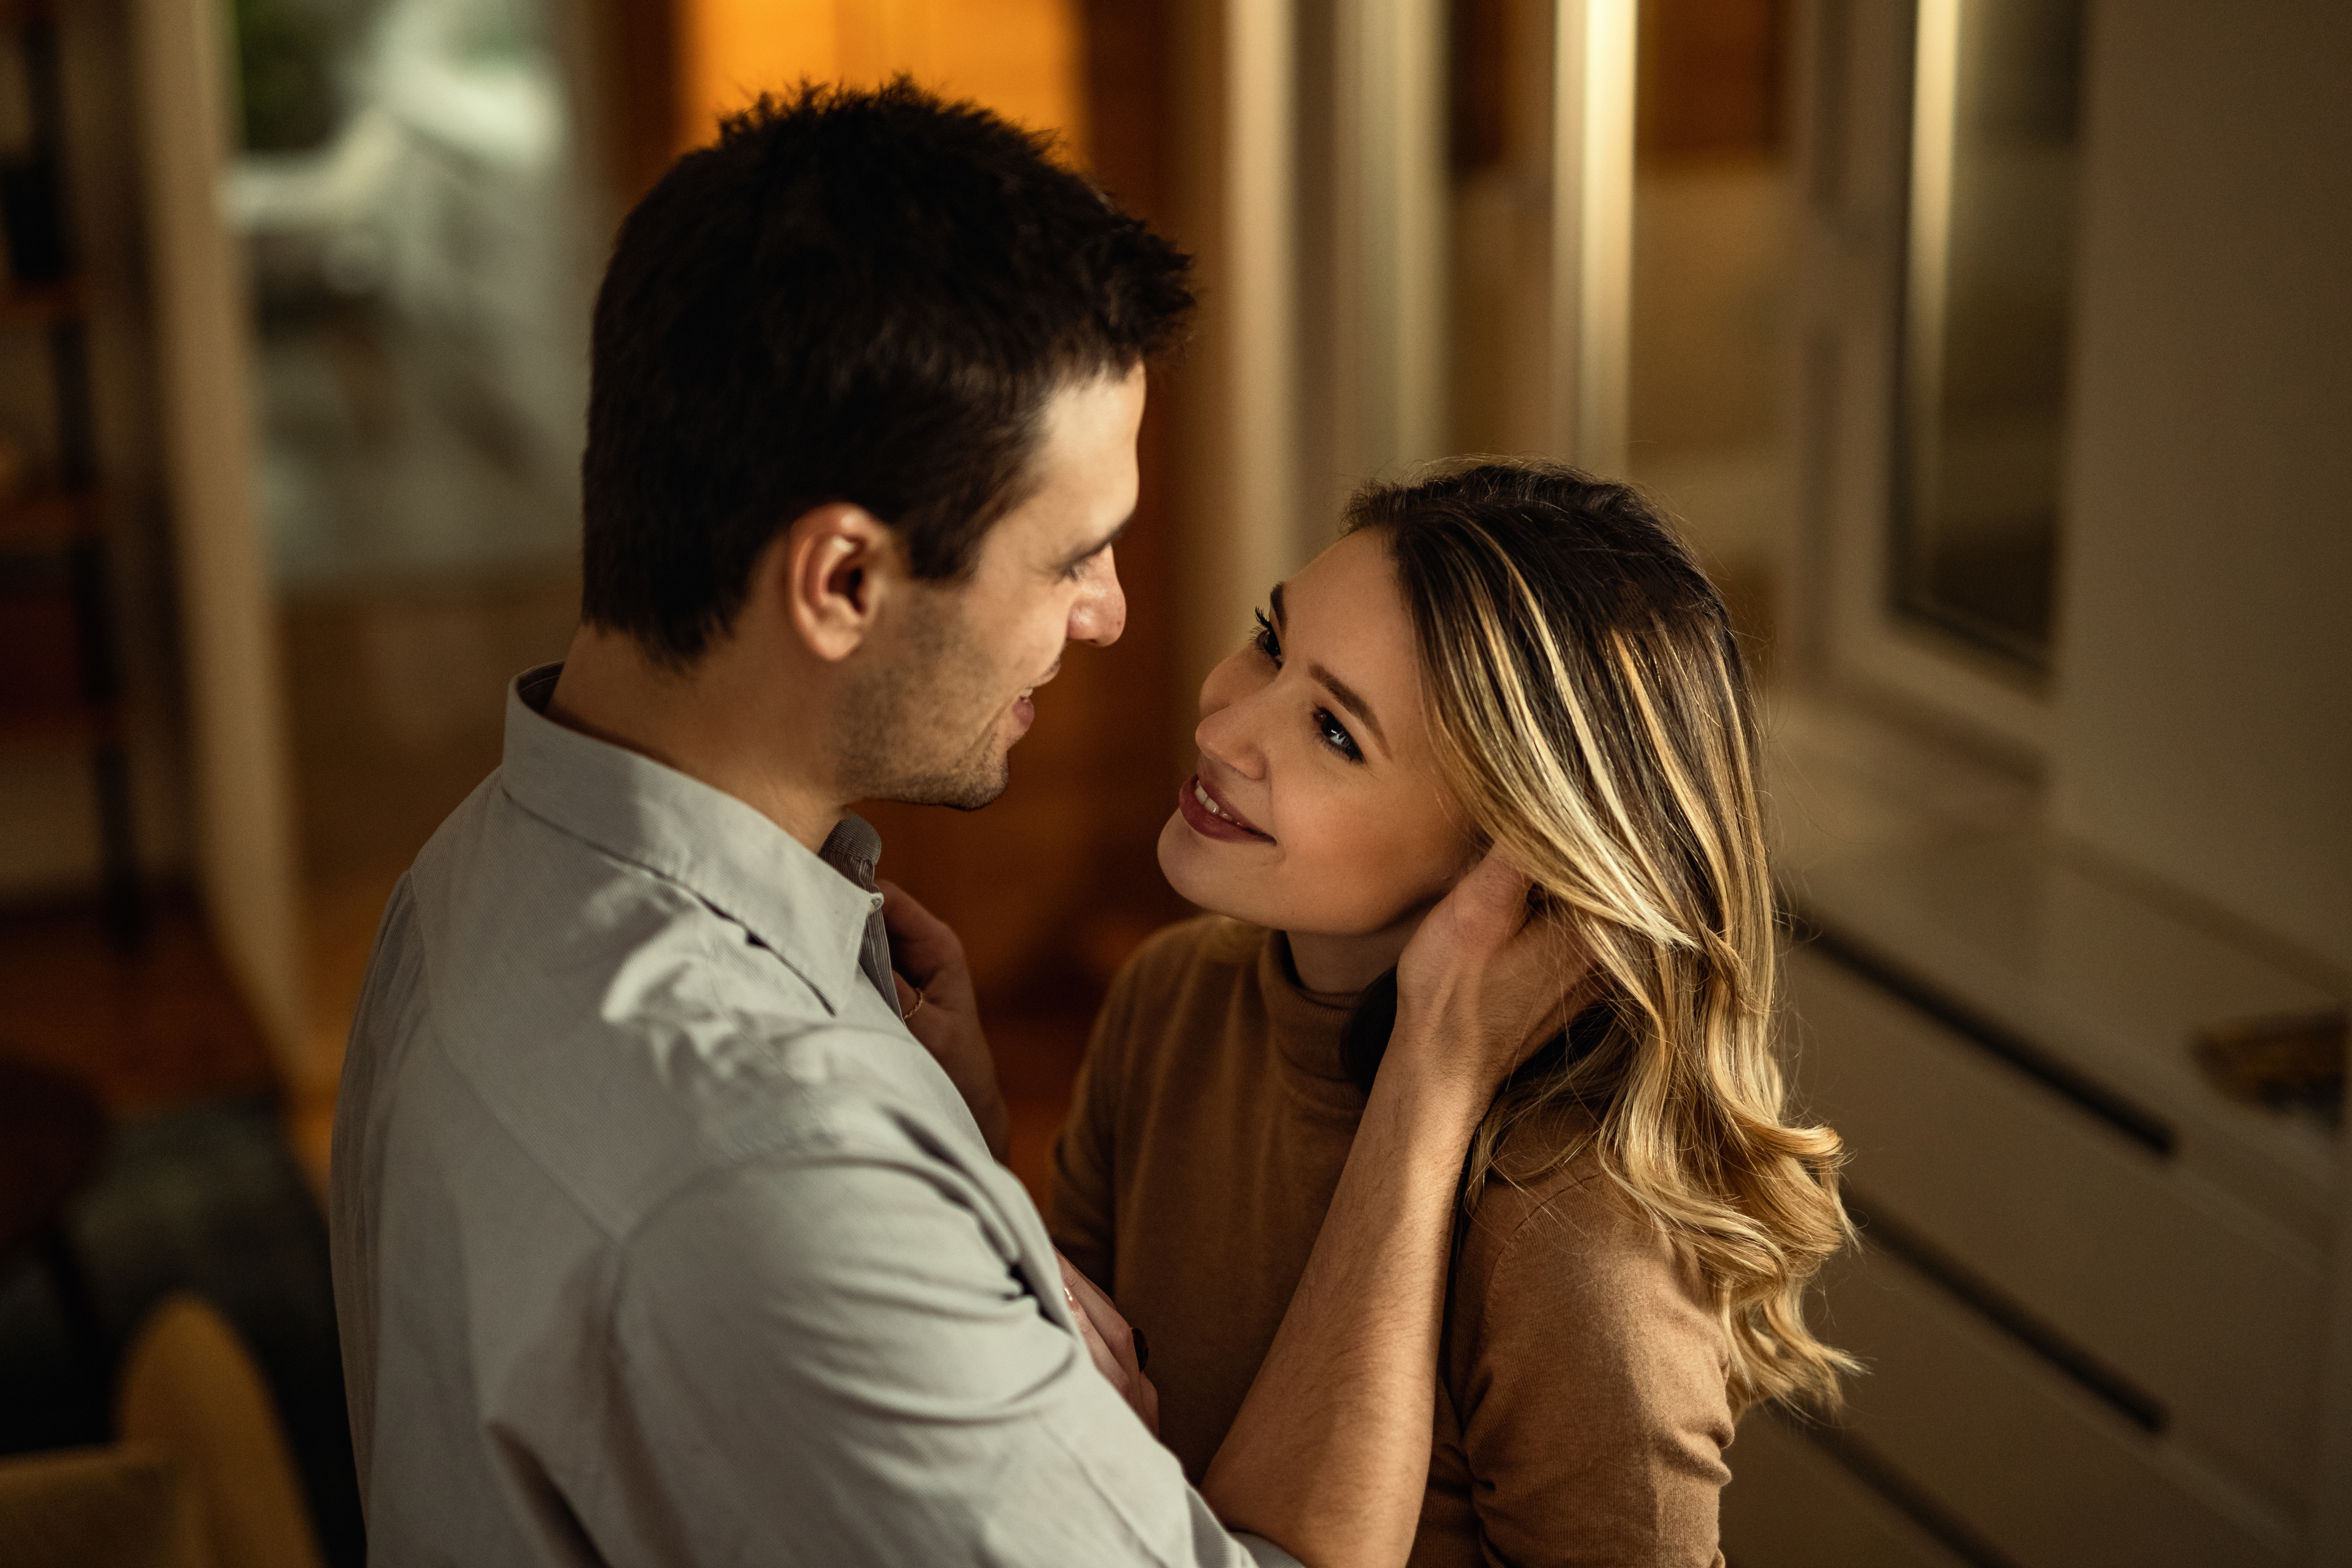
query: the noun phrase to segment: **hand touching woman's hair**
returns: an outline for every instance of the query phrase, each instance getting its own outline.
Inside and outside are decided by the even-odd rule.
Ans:
[[[1601,1166],[1630,1199],[1696,1258],[1727,1329],[1734,1408],[1773,1396],[1832,1402],[1851,1360],[1812,1336],[1801,1317],[1803,1287],[1852,1234],[1836,1193],[1842,1144],[1829,1128],[1790,1124],[1772,1037],[1778,971],[1774,901],[1762,826],[1755,715],[1740,652],[1722,600],[1669,525],[1636,491],[1551,463],[1483,461],[1410,486],[1370,485],[1351,501],[1345,531],[1377,531],[1394,566],[1416,638],[1423,698],[1441,769],[1474,834],[1524,870],[1589,953],[1598,994],[1559,1042],[1514,1076],[1479,1131],[1464,1195],[1474,1205],[1507,1134],[1569,1101],[1592,1115]],[[1348,1044],[1351,1062],[1369,1079],[1394,1014],[1393,982],[1368,994]],[[1545,1153],[1550,1166],[1579,1152],[1566,1144]]]

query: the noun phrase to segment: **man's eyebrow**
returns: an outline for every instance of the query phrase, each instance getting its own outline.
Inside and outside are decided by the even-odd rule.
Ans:
[[[1111,548],[1126,531],[1132,518],[1131,514],[1097,542],[1071,553],[1064,559],[1057,570],[1065,573]]]
[[[1329,690],[1338,701],[1368,726],[1384,751],[1392,752],[1379,720],[1369,703],[1361,696],[1319,664],[1309,666],[1308,673]]]

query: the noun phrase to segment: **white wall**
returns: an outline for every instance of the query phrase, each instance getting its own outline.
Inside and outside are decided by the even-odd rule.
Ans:
[[[2352,10],[2336,0],[2108,0],[2093,7],[2074,404],[2062,588],[2053,816],[2060,831],[2193,894],[2347,973],[2352,973]]]
[[[178,562],[190,709],[195,805],[194,857],[206,912],[222,953],[295,1087],[307,1088],[310,1065],[302,1056],[307,1020],[293,839],[295,810],[289,764],[275,615],[263,564],[252,480],[253,415],[242,260],[224,222],[220,195],[226,138],[222,17],[205,0],[135,0],[133,18],[160,367],[159,398]]]

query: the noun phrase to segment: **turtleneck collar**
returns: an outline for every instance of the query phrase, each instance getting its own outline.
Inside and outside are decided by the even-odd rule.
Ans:
[[[1256,954],[1255,977],[1277,1054],[1301,1089],[1313,1100],[1352,1113],[1360,1113],[1365,1098],[1349,1079],[1341,1060],[1340,1043],[1343,1028],[1358,1000],[1358,993],[1324,993],[1307,990],[1296,978],[1286,936],[1278,931],[1265,931]]]

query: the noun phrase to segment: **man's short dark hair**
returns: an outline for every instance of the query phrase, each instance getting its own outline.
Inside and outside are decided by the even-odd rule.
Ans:
[[[874,92],[806,85],[727,121],[716,144],[682,157],[625,221],[596,302],[584,486],[583,616],[593,625],[629,633],[660,661],[687,667],[734,621],[755,559],[780,530],[812,507],[837,500],[857,504],[899,531],[918,577],[950,581],[966,572],[987,529],[1021,499],[1045,406],[1059,387],[1129,370],[1170,342],[1192,307],[1186,257],[1050,154],[1052,142],[970,103],[948,104],[903,78]]]

